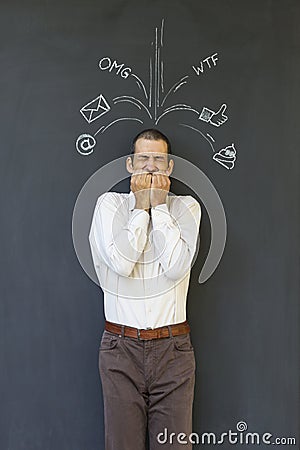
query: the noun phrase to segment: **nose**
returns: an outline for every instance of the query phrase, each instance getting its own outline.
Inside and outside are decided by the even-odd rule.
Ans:
[[[147,161],[147,163],[146,167],[149,172],[152,172],[156,170],[157,169],[156,167],[154,158],[150,156]]]

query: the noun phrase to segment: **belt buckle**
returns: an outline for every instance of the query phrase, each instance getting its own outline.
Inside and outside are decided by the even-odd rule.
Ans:
[[[140,337],[140,333],[141,329],[137,329],[137,336],[138,340],[144,340],[144,339]],[[150,327],[148,327],[146,328],[141,330],[149,330],[153,329]]]

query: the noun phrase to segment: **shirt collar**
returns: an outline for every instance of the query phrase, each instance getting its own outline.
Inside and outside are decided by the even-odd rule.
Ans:
[[[129,210],[133,210],[135,207],[135,197],[134,193],[130,190],[130,191],[128,195]],[[169,209],[170,199],[170,194],[168,194],[166,199],[166,203]]]

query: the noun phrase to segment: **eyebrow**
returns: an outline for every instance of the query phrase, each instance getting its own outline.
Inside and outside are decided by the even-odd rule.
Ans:
[[[151,155],[141,153],[137,153],[136,156],[138,157],[142,156],[140,157],[147,157],[147,158]],[[168,155],[161,154],[159,155],[154,155],[155,158],[164,158]]]

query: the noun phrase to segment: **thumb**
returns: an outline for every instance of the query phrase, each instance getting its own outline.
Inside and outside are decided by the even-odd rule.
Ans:
[[[219,114],[219,113],[223,115],[227,107],[227,106],[226,104],[222,104],[218,112],[216,113]]]

